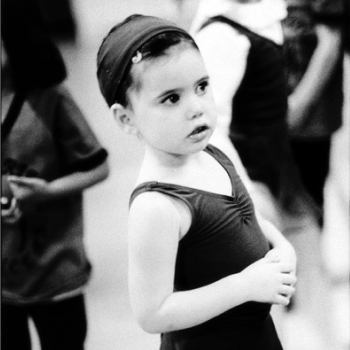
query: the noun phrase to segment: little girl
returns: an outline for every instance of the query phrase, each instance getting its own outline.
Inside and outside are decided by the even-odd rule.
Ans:
[[[221,349],[257,349],[276,350],[282,348],[269,313],[271,304],[287,305],[294,292],[296,256],[292,246],[273,226],[257,217],[252,202],[231,161],[220,151],[208,143],[215,126],[216,114],[208,76],[197,46],[188,33],[170,22],[153,17],[134,15],[114,27],[103,41],[98,54],[98,79],[102,93],[120,127],[129,134],[137,135],[144,145],[145,153],[135,189],[131,196],[129,222],[129,282],[131,305],[141,327],[149,333],[163,333],[161,349]]]

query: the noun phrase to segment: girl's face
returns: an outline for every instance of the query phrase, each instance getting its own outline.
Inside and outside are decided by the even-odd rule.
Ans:
[[[137,132],[147,145],[156,151],[179,155],[188,155],[199,151],[205,148],[214,129],[216,120],[216,111],[207,73],[200,53],[194,48],[186,44],[181,44],[169,49],[166,55],[155,59],[134,64],[132,71],[135,79],[139,84],[137,89],[131,89],[128,94],[131,104],[127,110]]]

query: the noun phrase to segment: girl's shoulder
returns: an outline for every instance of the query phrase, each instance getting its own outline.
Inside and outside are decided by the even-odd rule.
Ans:
[[[160,227],[167,227],[171,226],[174,230],[178,232],[181,239],[186,233],[191,225],[193,213],[190,207],[184,202],[177,197],[171,196],[167,192],[151,191],[142,191],[138,194],[134,191],[130,199],[129,222],[132,227],[136,226],[143,232],[151,230],[152,232]],[[141,184],[138,188],[142,188]]]
[[[167,213],[173,209],[172,203],[169,196],[164,196],[161,192],[157,191],[148,191],[147,189],[148,183],[144,183],[137,186],[133,192],[130,202],[130,211],[133,211],[137,213],[147,213],[147,215],[151,215],[156,212],[156,213],[163,212],[163,211]],[[153,184],[150,181],[149,184]]]

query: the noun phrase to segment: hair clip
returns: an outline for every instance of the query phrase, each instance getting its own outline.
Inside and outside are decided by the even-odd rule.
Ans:
[[[137,51],[136,55],[133,57],[132,56],[132,61],[134,64],[139,63],[142,59],[142,55],[140,51]]]

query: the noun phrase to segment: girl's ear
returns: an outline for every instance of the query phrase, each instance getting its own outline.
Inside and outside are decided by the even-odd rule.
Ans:
[[[136,134],[137,132],[136,128],[133,122],[132,114],[131,110],[126,108],[120,104],[115,103],[111,107],[111,111],[113,119],[117,122],[118,126],[126,133],[131,134]]]

